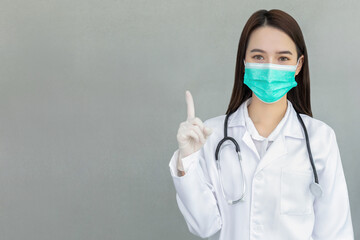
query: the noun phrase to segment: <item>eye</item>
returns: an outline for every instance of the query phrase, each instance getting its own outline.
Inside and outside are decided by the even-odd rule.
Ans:
[[[251,57],[257,60],[261,60],[264,58],[260,55],[254,55],[256,56]]]
[[[286,57],[280,57],[280,61],[286,61],[290,59]]]

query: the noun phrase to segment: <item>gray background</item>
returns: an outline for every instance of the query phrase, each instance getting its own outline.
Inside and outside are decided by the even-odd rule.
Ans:
[[[176,203],[175,192],[168,165],[170,158],[177,147],[176,135],[179,124],[186,119],[185,90],[189,89],[193,94],[197,116],[203,120],[224,114],[230,99],[233,84],[237,46],[243,26],[252,13],[259,9],[279,8],[287,12],[297,20],[302,29],[308,49],[311,74],[311,94],[314,117],[328,123],[336,132],[348,186],[355,236],[360,236],[357,228],[360,221],[359,207],[360,189],[357,176],[360,164],[359,132],[360,108],[359,79],[360,1],[219,1],[129,0],[125,1],[105,0],[47,0],[0,0],[0,240],[90,239],[197,239],[188,230]]]

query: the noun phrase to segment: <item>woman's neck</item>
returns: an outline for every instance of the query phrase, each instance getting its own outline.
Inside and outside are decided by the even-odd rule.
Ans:
[[[267,138],[270,134],[276,127],[284,116],[286,112],[287,108],[287,101],[286,94],[278,101],[274,103],[270,104],[262,102],[260,99],[258,99],[253,92],[251,101],[248,107],[248,112],[249,116],[254,124],[260,135]]]

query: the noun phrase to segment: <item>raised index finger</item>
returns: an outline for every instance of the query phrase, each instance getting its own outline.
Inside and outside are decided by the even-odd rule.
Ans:
[[[193,99],[191,94],[190,91],[187,90],[186,93],[187,112],[187,120],[189,120],[195,118],[195,112]]]

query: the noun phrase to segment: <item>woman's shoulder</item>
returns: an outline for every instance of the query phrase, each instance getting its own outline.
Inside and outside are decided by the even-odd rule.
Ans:
[[[226,115],[224,114],[222,115],[220,115],[206,119],[204,122],[205,125],[211,128],[215,128],[213,129],[219,128],[223,128],[224,126],[224,122]]]
[[[301,113],[300,116],[301,116],[306,127],[308,132],[311,133],[312,133],[317,136],[321,135],[321,136],[325,137],[329,137],[333,134],[335,134],[335,132],[333,128],[327,123],[324,121],[317,118],[306,115]]]
[[[206,119],[203,123],[204,123],[204,125],[212,129],[214,134],[212,134],[212,137],[219,136],[223,136],[224,122],[226,115],[224,114],[222,115],[220,115]]]

